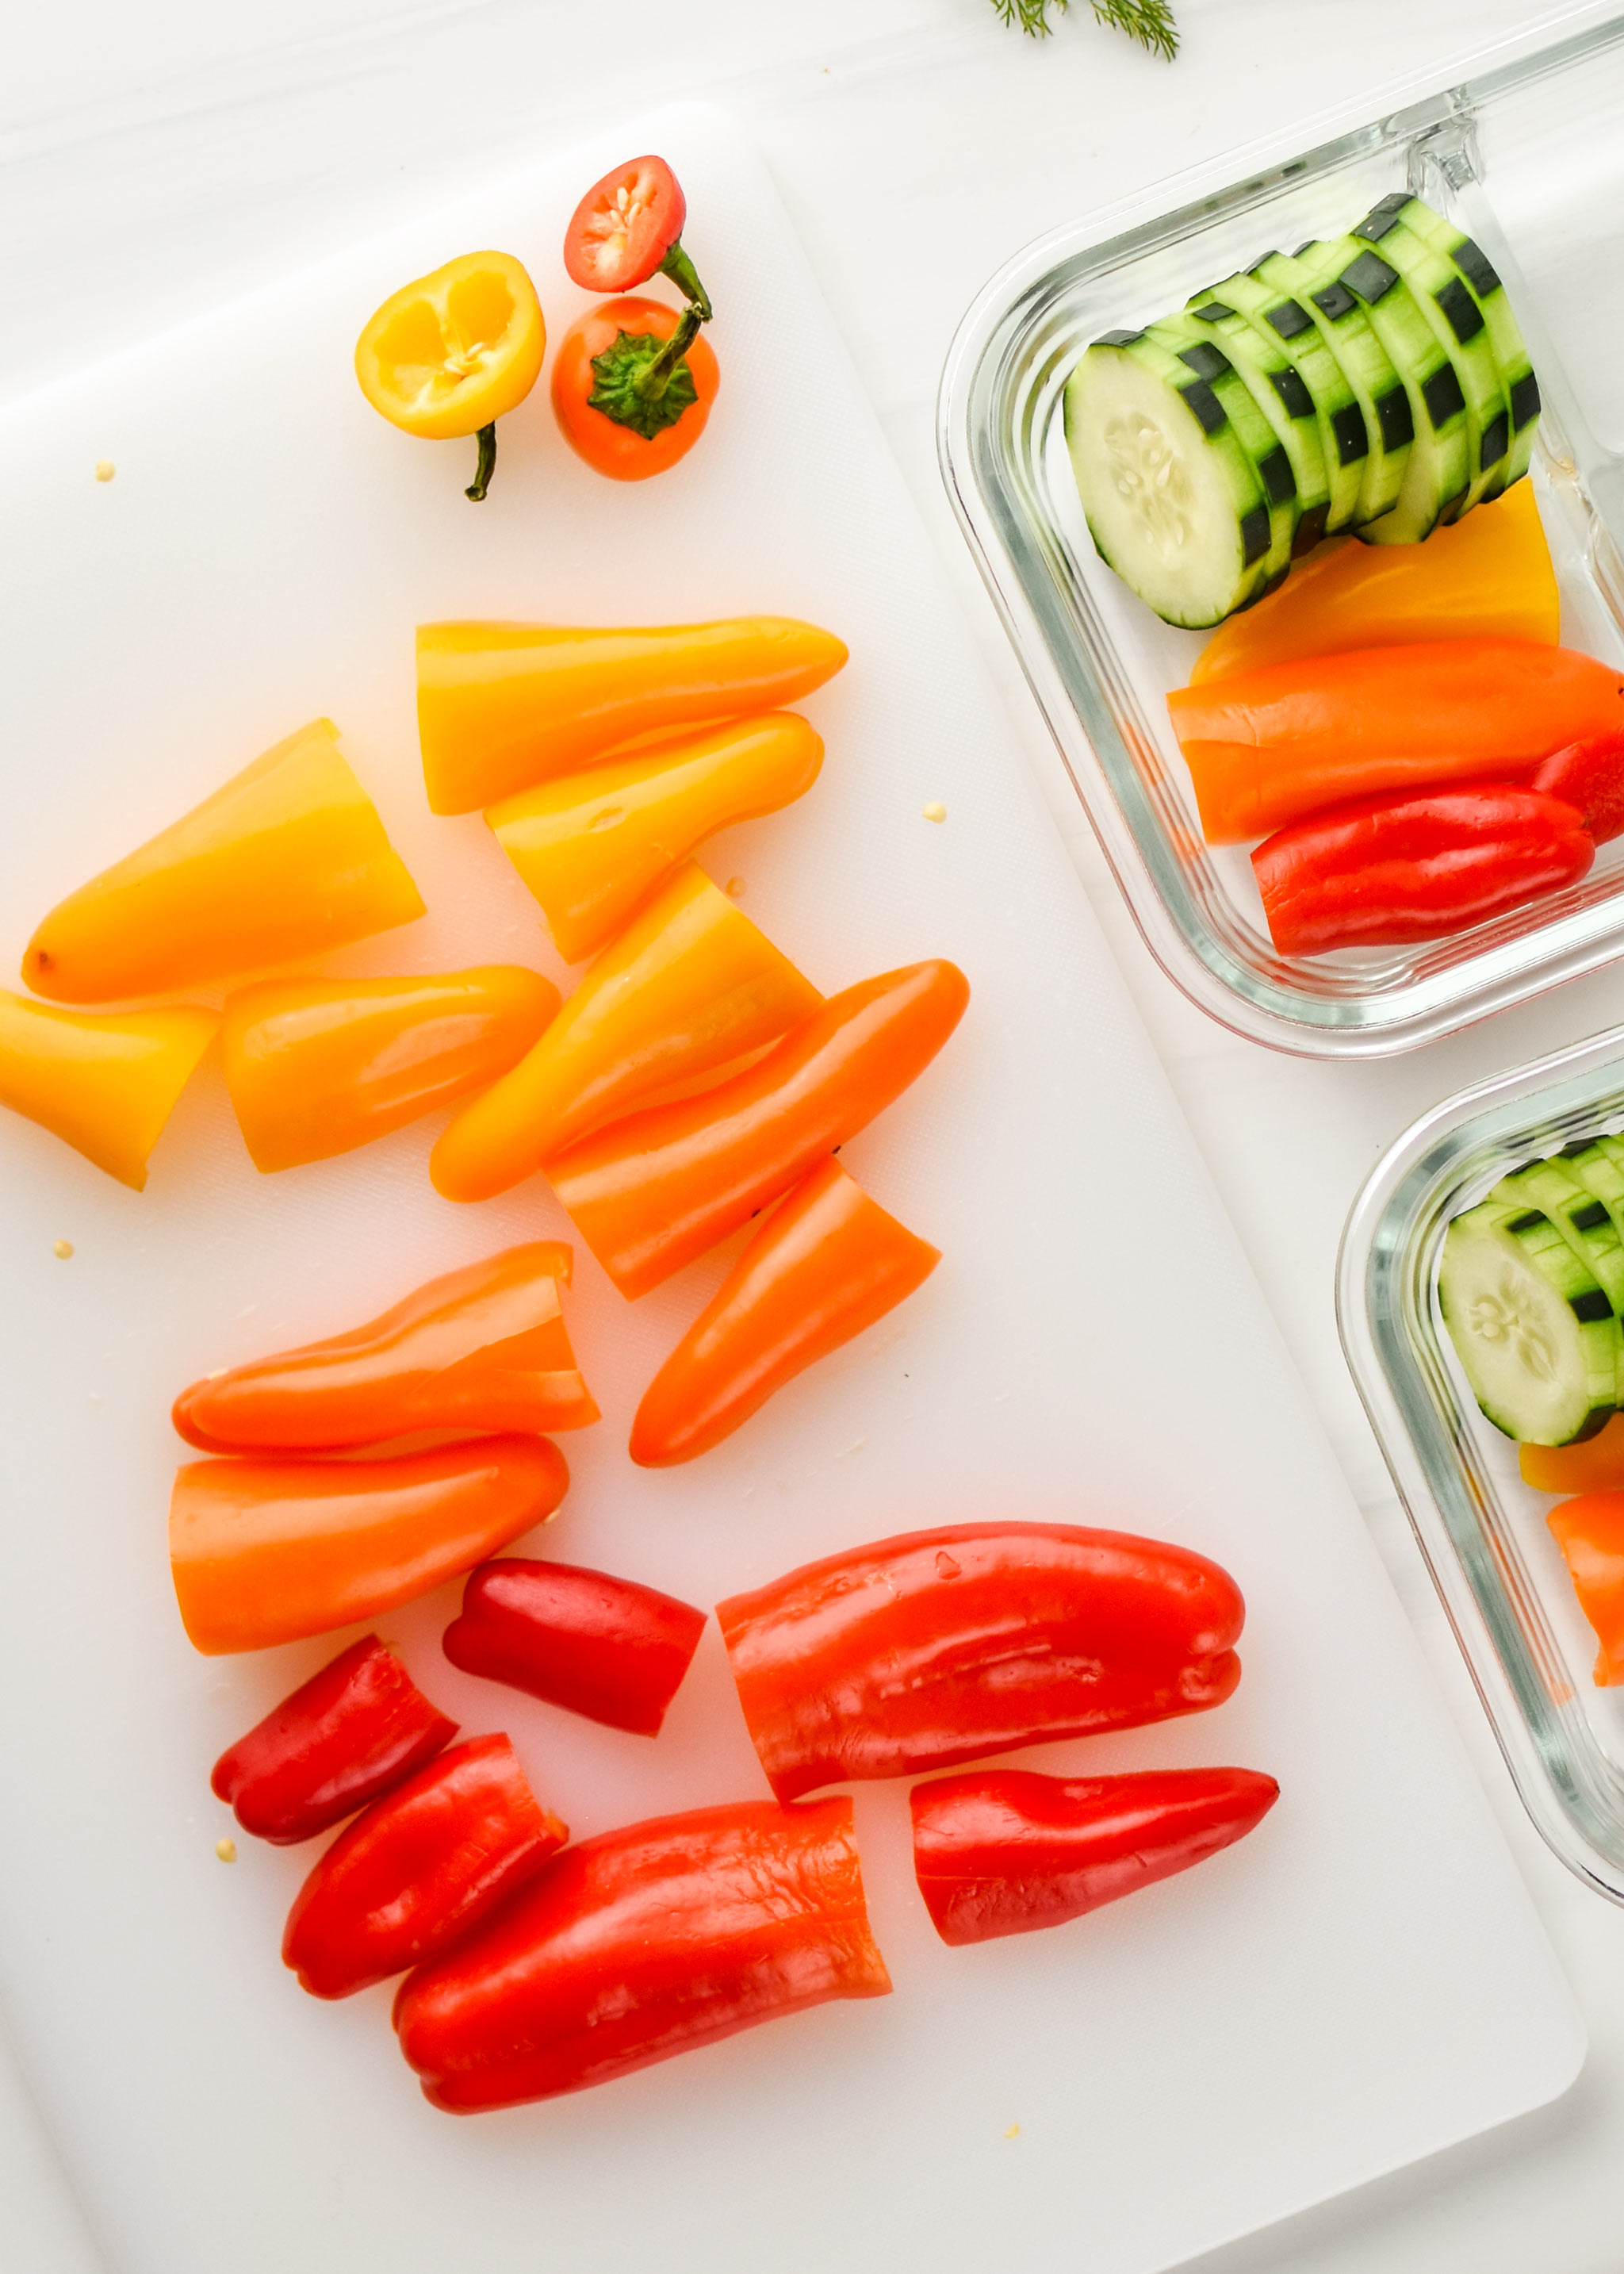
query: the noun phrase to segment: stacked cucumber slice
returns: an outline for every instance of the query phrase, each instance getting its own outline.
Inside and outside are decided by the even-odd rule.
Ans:
[[[1098,340],[1084,354],[1064,393],[1065,438],[1089,528],[1101,555],[1159,615],[1184,627],[1207,627],[1260,598],[1320,536],[1350,527],[1370,543],[1413,543],[1498,494],[1528,471],[1539,411],[1538,388],[1501,280],[1471,238],[1418,200],[1400,192],[1382,200],[1349,236],[1260,257],[1250,268],[1193,296],[1181,313]]]
[[[1557,1446],[1598,1432],[1624,1398],[1624,1141],[1606,1136],[1575,1143],[1501,1179],[1486,1201],[1452,1222],[1446,1236],[1439,1284],[1440,1306],[1447,1329],[1480,1408],[1499,1430],[1522,1442]]]

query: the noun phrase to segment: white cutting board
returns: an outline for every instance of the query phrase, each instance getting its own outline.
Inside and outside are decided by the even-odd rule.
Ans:
[[[1098,1522],[1184,1540],[1232,1568],[1250,1602],[1240,1692],[1216,1713],[1026,1757],[1051,1771],[1234,1760],[1276,1773],[1283,1798],[1250,1841],[1193,1872],[1066,1929],[957,1953],[937,1945],[910,1881],[905,1784],[857,1795],[870,1906],[896,1995],[793,2019],[572,2100],[461,2122],[430,2111],[393,2046],[386,1989],[331,2008],[302,1996],[277,1961],[281,1921],[312,1850],[213,1852],[229,1820],[207,1790],[214,1753],[337,1645],[328,1639],[239,1661],[196,1658],[176,1618],[163,1551],[172,1392],[199,1372],[359,1321],[425,1276],[516,1239],[568,1229],[540,1184],[471,1210],[438,1201],[423,1171],[435,1122],[345,1160],[263,1179],[248,1164],[212,1065],[187,1096],[137,1197],[26,1124],[0,1120],[5,1472],[0,1632],[0,2008],[112,2274],[677,2269],[1147,2274],[1549,2100],[1577,2074],[1583,2037],[1568,1992],[992,694],[763,169],[715,115],[688,109],[642,123],[35,398],[0,421],[7,679],[0,899],[7,969],[42,909],[307,717],[329,712],[434,913],[345,960],[370,972],[551,955],[531,907],[478,819],[429,817],[414,750],[414,622],[455,614],[635,622],[783,610],[838,628],[853,660],[807,707],[829,743],[823,778],[801,806],[716,842],[709,864],[823,990],[930,953],[961,962],[975,999],[944,1058],[846,1157],[882,1201],[946,1252],[923,1293],[704,1461],[666,1475],[635,1472],[622,1449],[638,1390],[720,1274],[715,1259],[629,1308],[583,1258],[572,1323],[606,1422],[567,1442],[575,1487],[538,1551],[608,1566],[707,1604],[821,1552],[922,1524],[1013,1515]],[[478,243],[511,248],[532,270],[557,335],[583,304],[556,259],[565,216],[599,169],[644,147],[665,150],[684,179],[725,380],[710,433],[677,473],[620,488],[574,461],[538,395],[507,423],[490,501],[466,503],[472,447],[410,441],[366,409],[349,369],[357,324],[394,284]],[[450,1669],[437,1648],[451,1588],[383,1625],[428,1691],[475,1729],[508,1728],[542,1796],[578,1833],[765,1789],[733,1705],[714,1626],[658,1742],[607,1733]]]

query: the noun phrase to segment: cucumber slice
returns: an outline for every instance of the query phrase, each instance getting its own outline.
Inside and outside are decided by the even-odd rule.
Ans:
[[[1593,1202],[1600,1203],[1624,1243],[1624,1167],[1604,1148],[1614,1140],[1580,1141],[1562,1148],[1555,1158],[1580,1183]],[[1614,1308],[1620,1311],[1621,1329],[1624,1332],[1624,1305],[1614,1296]]]
[[[1434,336],[1398,269],[1351,235],[1303,248],[1300,257],[1315,275],[1322,301],[1327,291],[1357,298],[1404,384],[1409,396],[1413,437],[1400,496],[1391,513],[1363,527],[1359,533],[1369,543],[1422,542],[1434,528],[1456,517],[1469,489],[1469,441],[1464,397],[1454,365]]]
[[[1081,501],[1097,551],[1125,584],[1169,623],[1193,628],[1212,626],[1261,596],[1269,581],[1272,532],[1270,508],[1257,467],[1217,393],[1166,347],[1139,334],[1116,331],[1088,348],[1067,383],[1064,401],[1064,434]],[[1247,395],[1250,414],[1261,419]]]
[[[1252,275],[1243,272],[1227,278],[1188,304],[1199,321],[1213,320],[1212,307],[1228,308],[1246,320],[1269,355],[1283,356],[1312,401],[1329,491],[1325,533],[1334,533],[1350,525],[1357,516],[1361,486],[1369,448],[1364,414],[1352,385],[1306,310]],[[1298,399],[1281,373],[1269,373],[1284,405],[1296,415]]]
[[[1481,308],[1452,264],[1440,251],[1410,229],[1397,209],[1411,201],[1401,193],[1380,201],[1351,234],[1357,239],[1375,245],[1382,257],[1398,270],[1437,339],[1451,360],[1464,399],[1468,429],[1469,490],[1461,513],[1469,511],[1492,490],[1497,496],[1504,487],[1510,437],[1510,407]]]
[[[1607,1297],[1548,1219],[1538,1211],[1514,1212],[1492,1199],[1455,1219],[1446,1234],[1439,1284],[1440,1308],[1456,1354],[1482,1411],[1493,1426],[1517,1441],[1556,1446],[1596,1434],[1613,1411],[1619,1372],[1620,1327]]]
[[[1540,410],[1539,391],[1528,351],[1503,284],[1493,267],[1471,237],[1418,199],[1410,199],[1401,210],[1404,223],[1447,258],[1484,315],[1509,407],[1511,433],[1504,486],[1508,486],[1527,472],[1533,453]]]
[[[1259,333],[1241,312],[1210,295],[1189,302],[1185,314],[1199,333],[1210,335],[1246,385],[1290,463],[1300,513],[1291,546],[1295,557],[1308,552],[1327,533],[1330,497],[1329,481],[1313,397],[1277,338]]]
[[[1317,282],[1297,259],[1274,251],[1253,264],[1250,273],[1276,295],[1278,306],[1289,301],[1307,312],[1354,392],[1364,422],[1367,439],[1357,522],[1372,521],[1390,511],[1397,502],[1411,444],[1413,424],[1408,392],[1355,296],[1328,289],[1320,300]]]
[[[1252,392],[1225,354],[1192,318],[1182,313],[1163,318],[1146,327],[1146,336],[1166,348],[1199,379],[1210,387],[1257,469],[1270,513],[1270,545],[1266,568],[1271,583],[1283,577],[1289,568],[1301,508],[1292,461],[1258,404]]]
[[[1605,1292],[1616,1313],[1624,1310],[1624,1243],[1605,1204],[1579,1179],[1571,1164],[1560,1156],[1534,1161],[1502,1179],[1490,1197],[1520,1211],[1531,1209],[1545,1216]]]

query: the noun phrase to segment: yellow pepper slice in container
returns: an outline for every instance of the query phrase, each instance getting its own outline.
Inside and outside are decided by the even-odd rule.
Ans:
[[[459,1113],[438,1140],[430,1160],[432,1180],[444,1197],[462,1201],[491,1198],[536,1171],[551,1155],[611,1119],[706,1075],[716,1081],[814,1011],[823,998],[799,971],[696,866],[687,862],[587,972],[579,987],[526,1058]]]
[[[545,320],[533,284],[521,263],[510,255],[489,251],[467,254],[404,286],[384,302],[364,327],[356,347],[357,378],[369,402],[391,423],[412,435],[438,440],[478,435],[478,469],[465,495],[478,501],[486,495],[496,459],[495,421],[525,400],[540,373],[545,347]]]
[[[231,996],[226,1004],[222,1059],[228,1089],[251,1155],[260,1171],[270,1172],[345,1153],[485,1087],[523,1058],[559,1008],[559,992],[550,981],[523,967],[502,965],[417,977],[329,980],[303,978],[265,982]]]
[[[337,749],[337,728],[320,719],[267,752],[168,829],[59,902],[38,926],[25,953],[21,975],[34,992],[60,1003],[104,1003],[173,992],[236,978],[335,948],[422,916],[425,904],[388,840],[371,800]]]
[[[542,907],[560,954],[572,963],[598,952],[667,872],[718,829],[780,809],[808,790],[821,769],[823,743],[807,721],[793,712],[769,712],[541,785],[488,809],[485,818],[524,883]]]
[[[218,1013],[189,1005],[99,1015],[64,1011],[0,990],[0,1103],[51,1131],[112,1177],[138,1191],[146,1186],[148,1158],[183,1089],[221,1023]]]

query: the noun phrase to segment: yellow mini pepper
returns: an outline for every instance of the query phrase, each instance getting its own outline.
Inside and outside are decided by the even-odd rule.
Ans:
[[[823,756],[821,737],[793,712],[769,712],[548,782],[490,809],[485,817],[545,915],[559,953],[570,963],[594,954],[619,930],[659,879],[708,837],[723,827],[776,810],[801,796],[816,779]]]
[[[88,1004],[170,993],[244,975],[339,946],[423,915],[425,903],[389,843],[372,802],[338,750],[336,727],[320,719],[265,753],[181,819],[58,903],[39,925],[25,953],[21,975],[34,992],[59,1002]]]
[[[716,1080],[809,1014],[823,998],[798,970],[696,866],[683,865],[594,965],[527,1057],[457,1115],[438,1140],[430,1160],[432,1180],[444,1197],[464,1201],[489,1198],[523,1180],[563,1147],[628,1110],[708,1075]]]
[[[136,1190],[145,1187],[147,1159],[187,1081],[221,1023],[217,1013],[190,1005],[99,1016],[64,1011],[0,990],[0,1103],[51,1131],[105,1171]]]
[[[781,617],[758,616],[674,627],[590,629],[481,621],[421,625],[417,640],[419,731],[429,804],[439,814],[477,809],[618,751],[633,742],[797,701],[831,677],[847,659],[840,640],[811,624]]]

